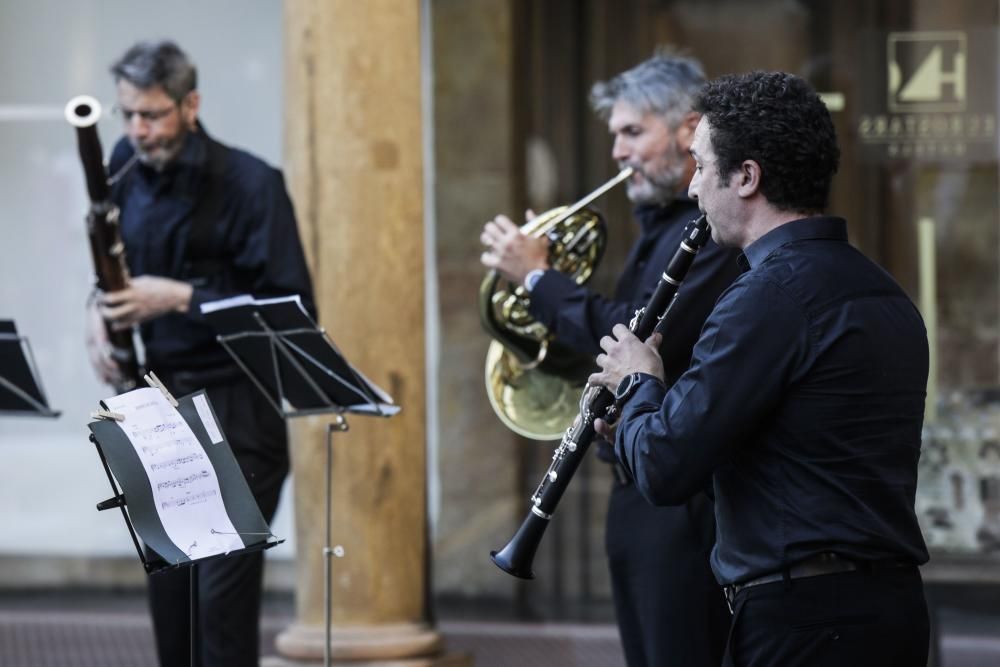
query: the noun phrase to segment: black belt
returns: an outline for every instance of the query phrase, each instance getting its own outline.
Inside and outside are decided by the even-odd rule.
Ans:
[[[764,584],[774,583],[787,579],[794,579],[863,570],[868,571],[905,567],[912,564],[894,559],[888,559],[873,561],[854,561],[832,552],[823,552],[807,558],[792,565],[780,571],[764,575],[747,581],[729,585],[722,588],[731,612],[735,603],[736,594],[747,588]]]

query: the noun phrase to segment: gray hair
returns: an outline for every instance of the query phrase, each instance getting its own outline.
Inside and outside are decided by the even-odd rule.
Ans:
[[[591,88],[590,101],[593,110],[604,120],[608,119],[616,102],[624,101],[639,111],[656,113],[664,117],[671,127],[676,127],[692,108],[696,97],[705,82],[705,76],[701,63],[694,58],[681,55],[666,47],[661,47],[647,60],[605,82],[598,82]]]
[[[157,42],[145,41],[136,43],[116,62],[111,66],[110,71],[116,82],[124,80],[139,89],[145,90],[158,86],[162,87],[166,94],[178,103],[197,86],[197,76],[196,69],[187,56],[174,42],[167,40]]]

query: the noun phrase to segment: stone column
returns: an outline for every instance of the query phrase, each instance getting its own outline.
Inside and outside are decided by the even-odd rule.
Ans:
[[[410,0],[288,0],[285,4],[286,173],[313,276],[321,322],[344,355],[402,406],[402,412],[389,419],[349,415],[350,431],[334,434],[332,544],[343,547],[343,556],[333,560],[331,650],[335,664],[412,666],[468,664],[464,659],[444,655],[442,639],[429,622],[425,438],[424,289],[420,3]],[[324,651],[324,600],[323,581],[325,429],[330,420],[311,416],[291,423],[297,551],[296,621],[276,640],[280,657],[264,664],[295,665],[321,662]]]

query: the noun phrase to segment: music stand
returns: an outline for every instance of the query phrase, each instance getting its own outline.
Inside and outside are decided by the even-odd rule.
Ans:
[[[58,417],[61,413],[50,408],[43,390],[29,341],[18,334],[13,320],[0,320],[0,414],[15,416],[36,416],[53,418]]]
[[[149,575],[184,567],[190,567],[190,651],[192,667],[200,666],[200,647],[198,607],[198,563],[264,550],[282,543],[271,532],[220,429],[218,420],[204,390],[197,391],[176,401],[155,378],[147,377],[147,382],[161,390],[194,434],[200,448],[197,452],[203,466],[210,466],[214,472],[227,518],[244,546],[206,556],[193,558],[171,538],[162,516],[157,511],[152,478],[134,443],[117,422],[129,417],[108,410],[104,401],[101,409],[91,415],[97,419],[89,424],[90,438],[97,450],[113,493],[112,497],[97,504],[97,511],[119,508],[144,570]],[[211,528],[212,535],[232,534]],[[140,544],[140,537],[148,550],[147,554]],[[168,467],[172,462],[152,465]],[[185,502],[169,501],[177,505],[185,505]]]
[[[349,413],[389,418],[400,410],[390,396],[351,365],[337,348],[324,329],[319,327],[304,308],[298,296],[259,300],[244,295],[201,305],[202,314],[218,334],[217,339],[283,418],[324,414],[334,415],[326,433],[324,579],[324,667],[329,667],[331,660],[331,557],[343,557],[342,547],[331,547],[331,492],[333,432],[346,432],[349,428],[345,415]]]

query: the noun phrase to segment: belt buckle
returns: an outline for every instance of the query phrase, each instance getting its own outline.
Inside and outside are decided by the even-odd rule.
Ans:
[[[734,609],[735,597],[738,590],[736,585],[727,585],[722,587],[724,597],[726,601],[730,614],[734,615]]]
[[[632,480],[627,472],[620,462],[615,461],[612,465],[613,474],[616,482],[620,486],[626,486],[632,483]]]

